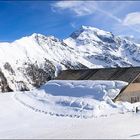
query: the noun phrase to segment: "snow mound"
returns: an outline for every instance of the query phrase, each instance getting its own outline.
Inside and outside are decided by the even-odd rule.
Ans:
[[[127,83],[126,82],[118,81],[111,81],[95,80],[97,81],[89,80],[51,80],[41,87],[40,90],[45,90],[46,93],[49,93],[55,96],[62,96],[79,97],[86,97],[94,99],[101,101],[102,100],[107,96],[111,98],[112,99],[114,99],[118,94],[123,87],[127,85]]]
[[[82,118],[91,118],[99,116],[105,116],[109,114],[120,112],[123,112],[127,110],[127,106],[126,108],[125,105],[120,103],[118,104],[113,103],[111,99],[114,99],[119,93],[122,88],[128,84],[126,82],[118,81],[98,81],[86,80],[80,81],[66,80],[52,80],[47,83],[39,89],[23,92],[17,92],[17,94],[15,94],[15,98],[20,102],[26,106],[36,111],[41,112],[47,114],[59,116],[64,116]]]

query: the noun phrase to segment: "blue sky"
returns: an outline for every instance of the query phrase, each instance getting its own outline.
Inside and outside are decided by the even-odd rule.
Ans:
[[[138,1],[80,1],[26,1],[2,2],[1,0],[0,5],[0,41],[12,41],[20,38],[24,36],[30,35],[33,33],[40,33],[46,35],[53,35],[61,39],[68,37],[71,33],[77,29],[82,25],[92,26],[108,31],[110,31],[117,35],[132,35],[139,38],[140,34],[140,2]]]

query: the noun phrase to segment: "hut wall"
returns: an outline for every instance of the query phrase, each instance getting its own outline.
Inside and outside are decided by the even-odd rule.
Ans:
[[[117,101],[127,101],[132,103],[136,102],[140,102],[140,83],[132,83],[121,93],[120,94],[117,99]]]

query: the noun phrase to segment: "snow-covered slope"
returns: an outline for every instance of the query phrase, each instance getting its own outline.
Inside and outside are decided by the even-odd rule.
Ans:
[[[77,51],[76,53],[72,48],[68,46],[63,42],[56,38],[52,36],[47,37],[40,34],[33,34],[33,35],[25,37],[22,38],[11,43],[0,43],[0,78],[1,82],[0,85],[0,89],[2,92],[14,90],[14,91],[19,90],[28,90],[33,88],[34,87],[38,87],[47,81],[55,77],[60,70],[69,69],[90,68],[93,64],[89,62],[83,58],[77,55]]]
[[[132,41],[136,43],[136,44],[140,44],[140,38],[136,38],[133,36],[121,36],[119,37],[124,38],[130,41]]]
[[[73,33],[72,33],[70,37],[64,40],[64,42],[78,51],[79,51],[79,55],[81,55],[89,61],[98,67],[121,67],[136,66],[140,66],[140,45],[135,43],[134,42],[122,37],[122,38],[118,36],[113,35],[111,32],[107,32],[93,27],[86,26],[82,26],[82,27]]]

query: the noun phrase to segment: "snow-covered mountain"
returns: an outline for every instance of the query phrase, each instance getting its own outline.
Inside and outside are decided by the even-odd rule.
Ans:
[[[0,43],[0,92],[12,91],[25,90],[29,90],[35,87],[38,87],[43,84],[47,81],[54,78],[61,70],[70,69],[92,68],[103,67],[113,67],[140,66],[140,45],[133,42],[133,41],[123,37],[115,36],[112,33],[97,29],[97,28],[86,26],[82,26],[82,27],[73,33],[72,33],[70,37],[62,41],[52,36],[46,36],[39,34],[34,33],[30,36],[24,37],[11,43],[3,42]]]
[[[140,38],[136,38],[133,36],[119,36],[122,37],[128,40],[135,42],[136,44],[140,44]]]
[[[31,89],[35,87],[38,87],[43,84],[47,81],[54,78],[61,69],[69,69],[88,68],[92,67],[92,63],[91,63],[79,56],[77,54],[74,50],[63,42],[56,38],[52,36],[47,37],[40,34],[33,34],[33,35],[26,37],[24,37],[11,43],[0,43],[0,91],[4,92],[6,91],[27,90]]]
[[[133,41],[126,38],[121,37],[113,35],[111,32],[107,32],[93,27],[86,26],[82,26],[80,29],[71,34],[69,38],[65,39],[64,42],[78,51],[80,52],[78,54],[83,57],[87,60],[94,64],[97,67],[122,67],[135,66],[139,66],[140,64],[140,45],[133,42]]]

